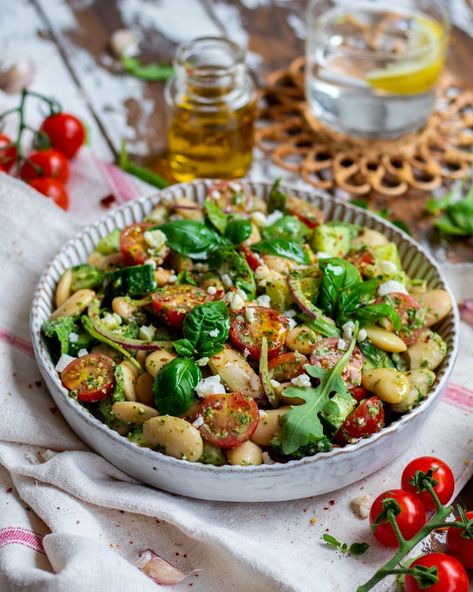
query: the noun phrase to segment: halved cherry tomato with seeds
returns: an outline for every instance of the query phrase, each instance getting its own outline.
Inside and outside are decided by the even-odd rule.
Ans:
[[[92,353],[81,357],[74,360],[68,364],[61,374],[61,381],[65,388],[76,393],[78,400],[85,402],[96,402],[102,400],[112,391],[114,384],[114,370],[115,364],[111,358],[103,354]]]
[[[247,246],[242,244],[240,248],[241,248],[248,264],[252,271],[254,271],[264,263],[261,257]]]
[[[348,417],[339,429],[336,435],[336,440],[341,443],[347,443],[360,438],[367,437],[381,430],[384,425],[384,410],[382,402],[376,395],[362,401]]]
[[[303,367],[307,362],[306,356],[298,352],[286,352],[278,355],[270,360],[268,366],[270,377],[279,382],[285,382],[290,380],[303,373]]]
[[[28,156],[20,170],[20,176],[22,180],[29,181],[38,178],[54,178],[65,184],[69,176],[69,164],[67,158],[60,152],[54,149],[48,149],[34,152]]]
[[[8,135],[4,134],[0,134],[0,171],[8,171],[17,159],[17,151],[16,146],[12,145],[12,141]]]
[[[346,260],[356,266],[360,273],[364,274],[369,266],[374,265],[375,259],[373,253],[366,248],[367,247],[363,247],[356,251],[351,252],[346,256]]]
[[[432,477],[438,482],[433,488],[442,504],[446,505],[452,498],[454,491],[454,477],[451,469],[445,462],[435,457],[429,456],[423,456],[415,459],[406,466],[402,474],[401,483],[402,488],[416,494],[427,510],[435,510],[436,506],[432,497],[428,491],[418,492],[416,486],[411,484],[410,481],[418,471],[425,473],[432,469]]]
[[[392,292],[377,299],[376,303],[385,303],[389,305],[397,311],[401,320],[401,328],[397,335],[408,345],[411,345],[416,342],[423,328],[424,323],[425,311],[419,302],[409,295],[398,292]]]
[[[405,578],[404,587],[405,592],[468,592],[469,588],[469,584],[468,575],[464,568],[458,560],[444,553],[434,552],[419,557],[410,564],[410,569],[420,565],[424,568],[436,568],[438,581],[434,584],[426,586],[417,582],[414,577],[408,574]]]
[[[464,530],[461,528],[450,526],[447,531],[447,536],[446,541],[448,552],[459,560],[465,568],[473,569],[473,539],[463,536]],[[466,512],[466,517],[468,521],[473,520],[473,511]]]
[[[288,328],[288,319],[275,310],[270,308],[254,306],[248,306],[232,316],[229,335],[230,340],[235,347],[241,351],[248,350],[249,355],[252,359],[259,360],[261,353],[261,349],[263,337],[267,337],[268,347],[268,357],[273,357],[278,354],[284,344]]]
[[[344,354],[344,349],[339,349],[340,340],[336,338],[323,338],[318,341],[310,358],[310,363],[318,366],[326,370],[332,369]],[[363,355],[359,348],[356,346],[349,361],[342,372],[342,378],[349,384],[349,388],[360,386],[362,373],[363,359]],[[348,343],[346,343],[345,350],[348,346]]]
[[[152,296],[152,304],[155,314],[168,325],[179,328],[182,326],[186,313],[196,306],[212,300],[212,296],[204,290],[196,286],[184,284],[186,285],[168,285],[155,292]]]
[[[144,264],[146,260],[150,258],[148,251],[150,247],[144,238],[144,234],[148,229],[152,227],[152,223],[141,223],[127,226],[121,230],[119,241],[120,249],[127,263],[131,265],[139,265]]]
[[[323,212],[315,206],[300,198],[293,196],[287,196],[286,209],[288,214],[295,216],[310,228],[315,228],[323,222]]]
[[[202,437],[212,444],[221,448],[233,448],[248,440],[256,429],[259,419],[258,407],[254,399],[237,392],[228,394],[215,394],[206,396],[197,407],[197,418],[202,418],[203,423],[199,428]]]

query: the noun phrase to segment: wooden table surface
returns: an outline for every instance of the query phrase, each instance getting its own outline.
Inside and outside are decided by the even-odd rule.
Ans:
[[[110,35],[119,28],[131,28],[139,35],[142,61],[171,61],[177,45],[194,37],[209,35],[225,35],[248,48],[248,61],[259,85],[263,83],[267,74],[276,69],[284,67],[294,58],[303,54],[305,33],[304,14],[307,0],[0,0],[4,7],[0,21],[3,61],[12,61],[22,58],[33,59],[36,65],[35,89],[55,96],[67,110],[76,114],[87,123],[91,146],[97,156],[112,160],[118,151],[121,139],[125,138],[131,155],[137,160],[162,169],[166,140],[164,113],[163,85],[159,83],[145,83],[120,72],[118,65],[108,50]],[[473,39],[455,27],[449,52],[448,64],[452,72],[473,84]],[[416,226],[422,223],[425,194],[411,192],[408,196],[388,201],[372,196],[377,207],[387,205],[402,218]],[[452,252],[455,259],[473,261],[473,241],[462,241]],[[463,501],[473,508],[473,479],[462,492]],[[0,108],[4,109],[6,99],[0,98]],[[473,22],[472,10],[470,30]]]

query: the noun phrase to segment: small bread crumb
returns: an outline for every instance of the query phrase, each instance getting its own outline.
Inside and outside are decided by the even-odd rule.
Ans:
[[[314,517],[312,517],[309,521],[311,525],[315,525],[317,523],[317,519],[314,515]]]
[[[364,519],[368,518],[370,509],[371,499],[371,495],[365,495],[363,496],[359,496],[352,499],[350,503],[350,507],[356,516],[357,515],[359,518]]]

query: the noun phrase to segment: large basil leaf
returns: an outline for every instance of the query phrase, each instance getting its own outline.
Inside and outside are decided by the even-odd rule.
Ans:
[[[213,230],[200,222],[189,220],[174,220],[156,227],[166,235],[168,246],[174,251],[184,256],[199,260],[206,259],[211,249],[222,242],[219,235]]]
[[[240,219],[234,219],[229,222],[224,233],[226,238],[228,238],[234,245],[238,245],[247,240],[250,235],[252,231],[252,225],[249,219],[238,218]]]
[[[302,240],[310,234],[311,230],[300,220],[297,217],[289,215],[285,215],[273,224],[267,227],[262,230],[262,235],[264,239],[277,238],[289,239],[294,238],[298,240]]]
[[[280,189],[281,179],[282,178],[278,178],[273,184],[270,190],[268,204],[268,212],[273,212],[274,210],[278,210],[284,212],[286,209],[287,194]]]
[[[236,288],[243,290],[249,297],[254,297],[256,290],[256,285],[254,275],[245,258],[231,248],[226,246],[222,246],[213,250],[210,254],[208,261],[211,268],[218,270],[220,274],[229,276]]]
[[[379,282],[376,280],[369,280],[364,282],[360,282],[346,289],[340,294],[338,302],[338,317],[340,322],[343,323],[350,319],[356,309],[369,303],[376,297],[376,293]]]
[[[184,319],[183,328],[183,332],[185,337],[202,356],[211,356],[221,351],[224,343],[228,340],[230,324],[230,320],[228,308],[223,301],[214,301],[197,306],[187,313]]]
[[[376,303],[378,304],[373,304],[359,308],[354,313],[354,318],[359,321],[361,325],[371,325],[384,318],[389,318],[391,321],[395,330],[398,331],[401,323],[399,314],[393,307],[385,303]]]
[[[174,416],[178,416],[184,414],[196,399],[194,392],[196,386],[202,378],[201,370],[193,360],[189,358],[175,358],[168,363],[163,367],[155,378],[153,387],[156,405],[161,414],[168,414]]]
[[[319,265],[324,275],[319,290],[318,304],[325,314],[331,316],[335,313],[339,298],[343,291],[362,281],[361,280],[360,274],[354,265],[340,258],[327,258],[320,260]]]
[[[208,198],[204,199],[204,209],[208,219],[213,226],[222,234],[224,234],[227,226],[228,218],[227,216],[216,202]]]
[[[254,244],[250,247],[256,252],[265,254],[278,256],[290,259],[300,264],[307,265],[310,263],[310,259],[307,252],[306,252],[301,244],[295,241],[281,238],[273,238],[271,239],[265,239]]]

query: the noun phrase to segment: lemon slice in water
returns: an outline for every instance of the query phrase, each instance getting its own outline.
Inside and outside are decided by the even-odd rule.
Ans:
[[[445,32],[441,24],[431,19],[423,17],[414,17],[415,26],[409,37],[406,51],[408,55],[416,52],[417,55],[409,60],[399,61],[384,69],[374,70],[367,75],[366,80],[373,88],[401,95],[416,94],[425,92],[435,85],[439,77],[443,67],[445,56],[445,44],[443,40]]]

